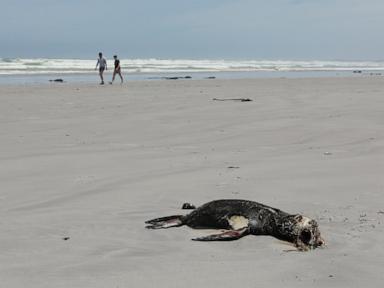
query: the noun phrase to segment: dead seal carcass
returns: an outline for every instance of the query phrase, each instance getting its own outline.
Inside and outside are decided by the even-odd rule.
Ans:
[[[260,203],[244,200],[228,199],[230,200],[217,200],[209,202],[199,207],[187,215],[175,215],[153,219],[145,222],[148,229],[161,229],[186,225],[193,228],[208,228],[227,229],[224,232],[203,237],[192,239],[198,241],[222,241],[235,240],[247,235],[270,235],[275,237],[293,243],[300,251],[305,251],[323,246],[325,241],[322,238],[316,221],[298,214],[289,214],[278,209],[270,207]]]

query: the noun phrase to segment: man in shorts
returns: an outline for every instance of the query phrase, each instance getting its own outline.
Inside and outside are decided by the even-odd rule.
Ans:
[[[116,74],[118,74],[121,80],[121,85],[123,82],[123,78],[121,72],[120,61],[117,57],[117,55],[114,55],[113,57],[115,61],[114,62],[114,69],[113,74],[112,81],[108,83],[112,84],[115,79]]]
[[[104,80],[103,76],[104,70],[107,70],[107,64],[106,60],[103,56],[101,52],[99,54],[99,58],[98,58],[95,70],[97,70],[97,67],[99,67],[99,75],[101,79],[101,81],[100,85],[102,85],[104,84]]]

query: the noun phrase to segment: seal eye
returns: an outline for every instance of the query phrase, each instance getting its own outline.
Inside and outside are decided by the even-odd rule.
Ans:
[[[297,222],[301,222],[303,220],[303,216],[298,214],[299,215],[295,215],[294,218]]]
[[[310,231],[308,230],[303,230],[300,235],[300,239],[303,243],[307,244],[311,241],[312,235]]]

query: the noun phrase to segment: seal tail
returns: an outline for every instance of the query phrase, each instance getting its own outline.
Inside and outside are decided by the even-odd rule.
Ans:
[[[182,215],[175,215],[171,216],[168,216],[154,219],[144,222],[149,225],[146,226],[147,229],[164,229],[172,227],[178,227],[184,225],[184,221],[183,220],[184,216]]]

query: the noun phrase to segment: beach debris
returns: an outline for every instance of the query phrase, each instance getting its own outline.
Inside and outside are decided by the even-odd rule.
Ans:
[[[333,154],[330,152],[324,152],[324,155],[329,156]]]
[[[190,210],[195,209],[197,208],[193,205],[189,203],[185,203],[182,205],[182,209],[186,210]]]
[[[381,211],[381,210],[376,213],[378,214],[384,214],[384,211]]]
[[[206,79],[216,79],[216,77],[214,76],[210,76],[208,77],[204,78]]]
[[[232,101],[247,102],[253,101],[252,99],[246,98],[231,98],[223,99],[217,98],[213,98],[214,101]]]
[[[361,223],[366,222],[369,220],[365,217],[367,217],[367,215],[365,212],[363,215],[362,213],[359,217],[359,222]]]
[[[238,169],[241,167],[237,166],[229,166],[226,168],[231,169]]]
[[[358,74],[362,73],[362,70],[354,70],[353,73],[360,73]]]
[[[63,237],[62,240],[66,241],[70,239],[70,237]]]
[[[57,79],[51,79],[48,81],[53,82],[58,82],[62,83],[65,81],[63,79],[59,78]]]
[[[172,80],[187,79],[192,79],[192,77],[190,76],[176,76],[174,77],[163,77],[163,79],[168,80]]]

